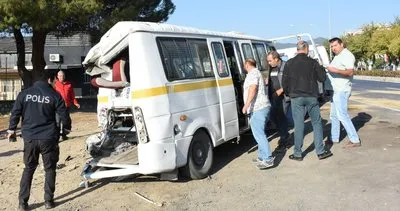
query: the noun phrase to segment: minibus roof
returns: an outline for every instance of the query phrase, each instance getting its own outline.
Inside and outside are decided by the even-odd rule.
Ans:
[[[124,49],[128,46],[128,35],[137,32],[151,32],[159,34],[165,33],[166,34],[181,34],[207,36],[215,37],[240,39],[245,40],[255,40],[272,43],[271,41],[254,36],[244,35],[240,33],[234,32],[217,32],[187,27],[178,26],[169,24],[148,22],[124,21],[117,23],[105,33],[97,44],[90,49],[83,62],[85,66],[88,64],[95,63],[99,66],[107,64],[113,58]]]
[[[140,32],[145,32],[168,33],[189,34],[204,35],[225,37],[230,37],[239,39],[254,40],[261,40],[268,41],[256,36],[245,35],[241,33],[235,32],[218,32],[193,28],[161,23],[145,22],[127,21],[123,21],[117,23],[104,34],[102,38],[114,37],[115,38],[120,39],[126,36],[131,33]]]

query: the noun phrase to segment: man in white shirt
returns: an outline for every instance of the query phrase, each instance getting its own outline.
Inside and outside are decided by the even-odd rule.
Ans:
[[[335,56],[330,65],[326,67],[330,75],[331,82],[333,89],[333,96],[331,102],[331,109],[330,113],[331,125],[331,141],[334,143],[339,143],[340,131],[340,122],[344,127],[350,141],[344,147],[357,147],[361,146],[360,140],[355,128],[352,122],[348,113],[348,100],[351,94],[353,76],[354,72],[355,56],[346,48],[344,48],[342,40],[339,38],[333,38],[329,40],[332,52],[334,52]]]
[[[266,131],[265,127],[267,123],[271,106],[269,101],[266,88],[263,77],[259,70],[256,67],[256,61],[253,59],[247,59],[244,65],[247,75],[243,86],[244,90],[243,96],[244,100],[244,106],[241,111],[245,114],[249,114],[250,118],[250,124],[251,128],[254,138],[258,144],[258,158],[256,158],[252,161],[258,164],[257,166],[260,170],[268,168],[274,166],[274,157],[272,157],[271,151],[267,137]]]

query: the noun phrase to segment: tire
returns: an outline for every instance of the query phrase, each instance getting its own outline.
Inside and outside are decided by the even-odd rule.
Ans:
[[[197,179],[202,179],[208,176],[212,167],[213,161],[213,147],[211,143],[211,140],[208,134],[203,130],[199,130],[194,135],[189,148],[187,164],[181,169],[181,173],[187,178],[196,180]]]

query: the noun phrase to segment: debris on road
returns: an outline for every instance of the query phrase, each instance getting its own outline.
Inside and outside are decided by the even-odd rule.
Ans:
[[[57,164],[56,169],[62,169],[62,168],[66,167],[66,165],[61,163],[62,164]]]
[[[65,162],[72,160],[74,158],[71,156],[69,154],[65,160]]]
[[[150,203],[159,207],[161,207],[165,204],[164,202],[160,203],[155,202],[142,195],[137,192],[135,192],[135,195],[149,203]]]

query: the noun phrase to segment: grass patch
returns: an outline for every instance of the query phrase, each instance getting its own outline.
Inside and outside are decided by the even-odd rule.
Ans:
[[[355,75],[371,76],[384,77],[391,77],[400,78],[400,71],[392,71],[374,70],[367,70],[363,71],[357,70],[359,71],[355,71]]]

